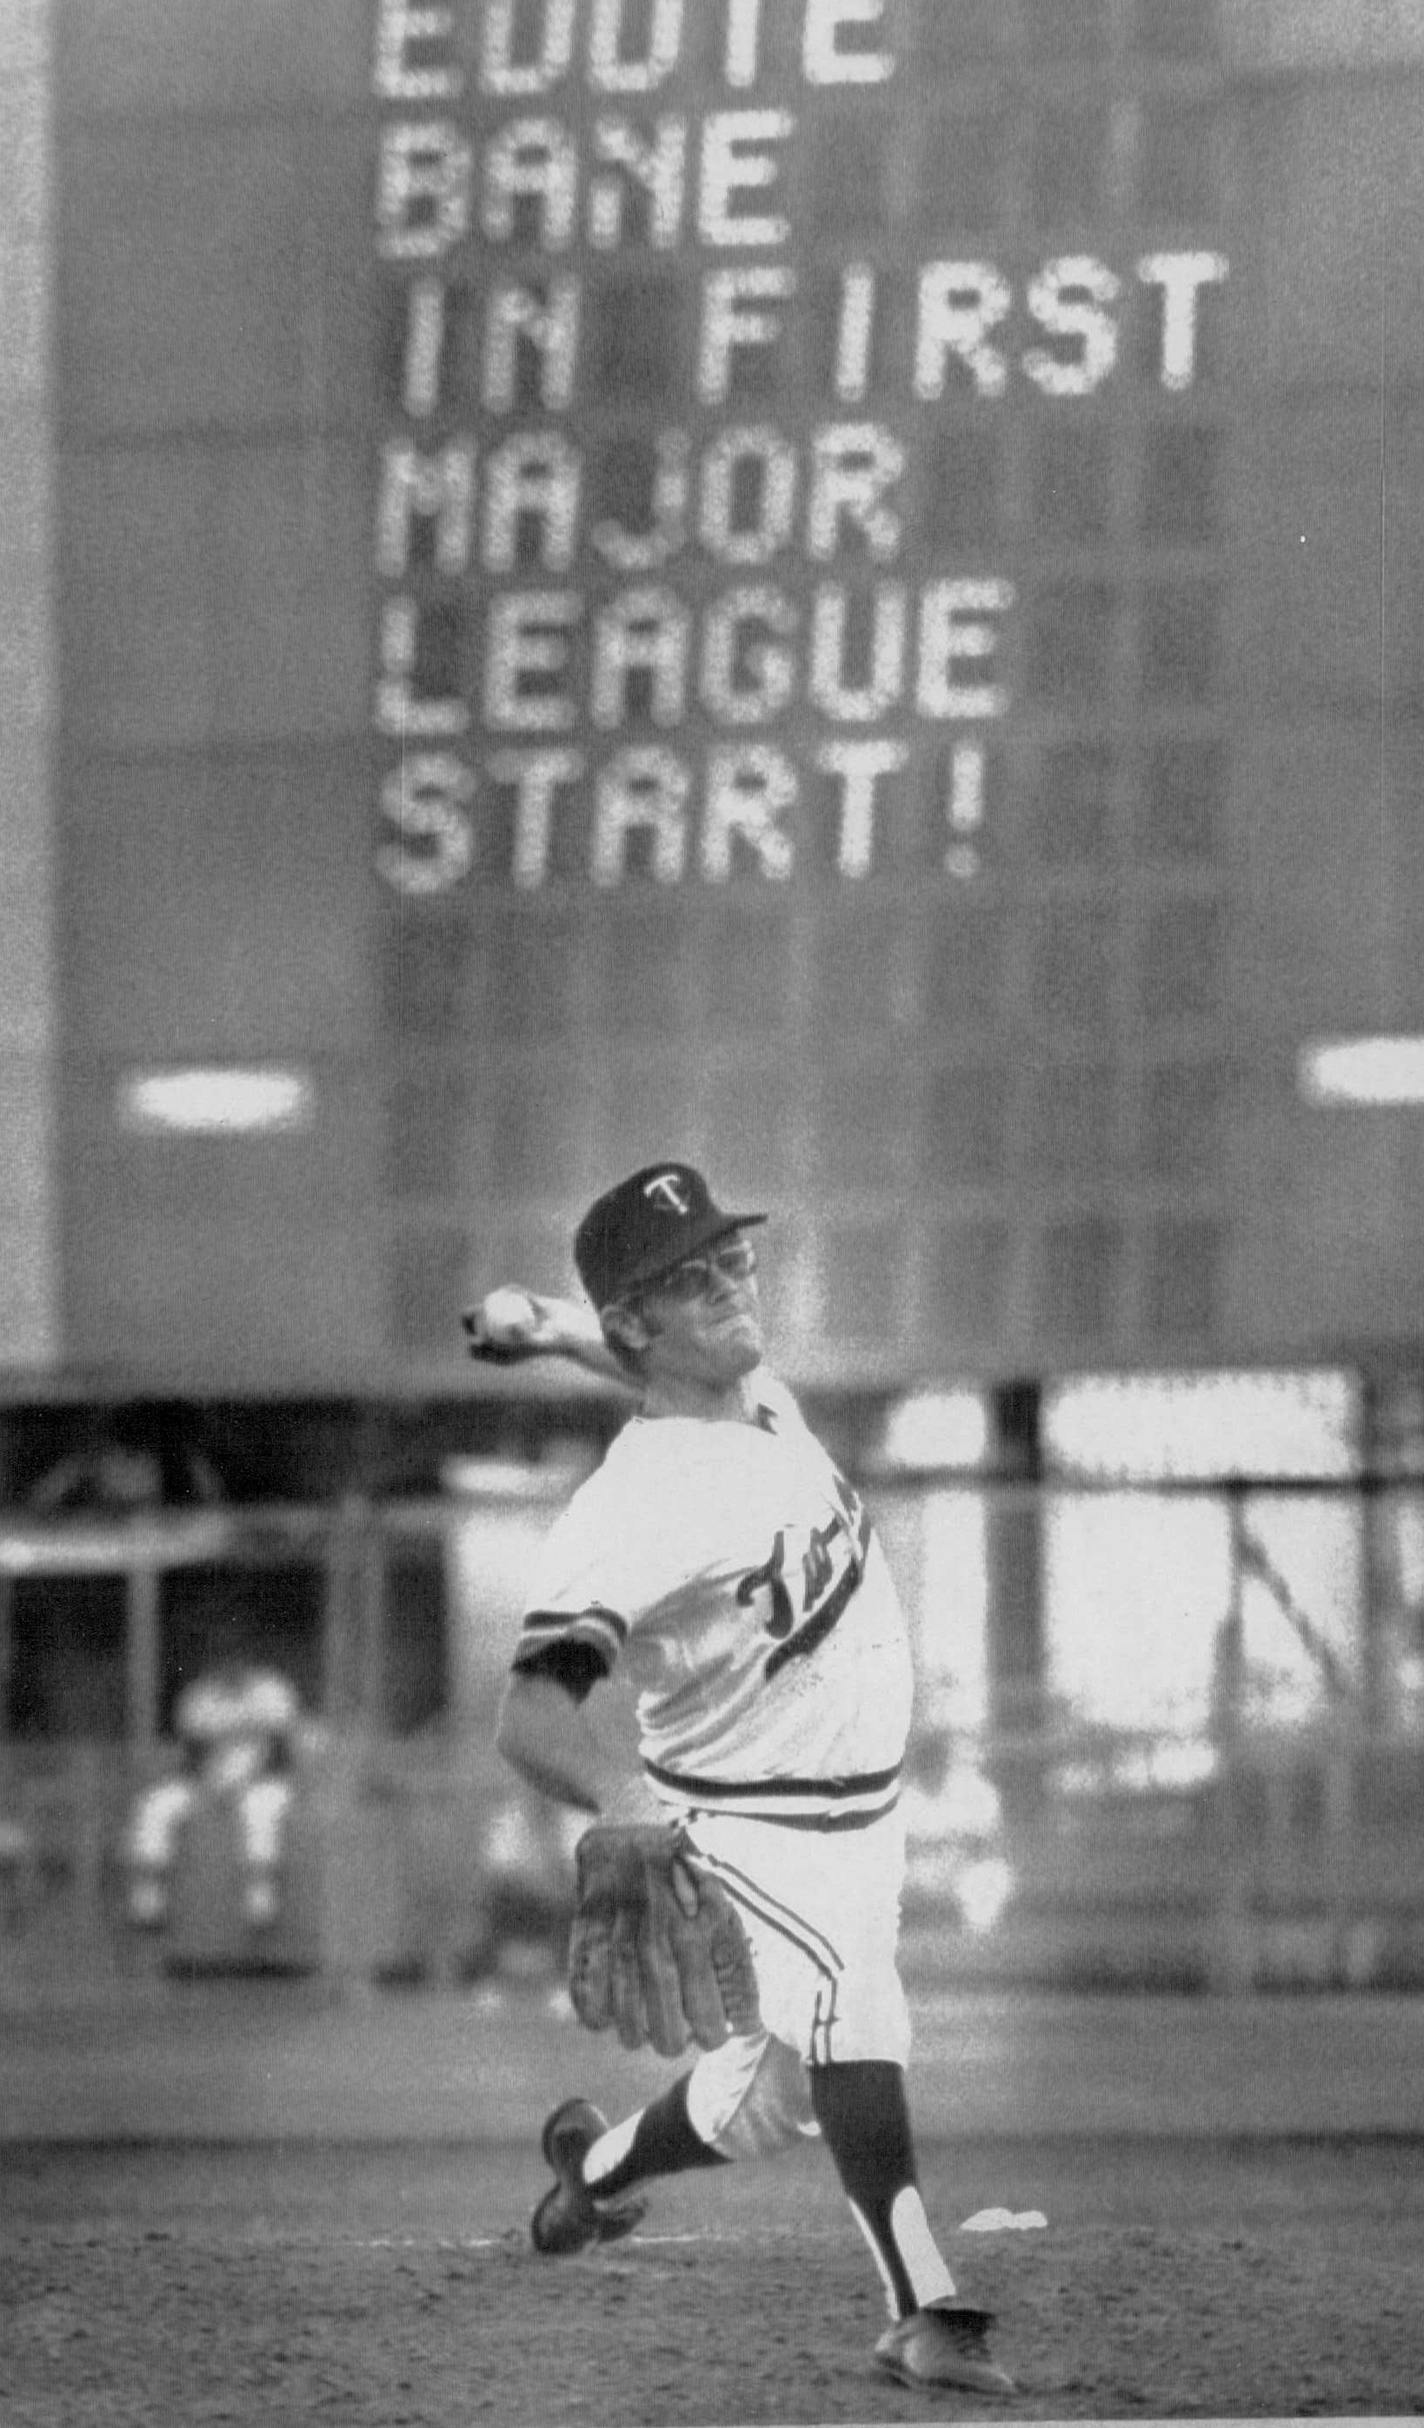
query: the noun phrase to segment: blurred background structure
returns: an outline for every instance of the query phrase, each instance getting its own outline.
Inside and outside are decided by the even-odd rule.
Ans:
[[[909,1939],[914,1963],[960,1978],[1399,1984],[1424,1975],[1424,406],[1424,23],[1402,0],[356,0],[4,0],[0,8],[0,867],[0,1874],[7,1959],[36,1978],[226,1960],[474,1982],[557,1939],[562,1850],[547,1813],[511,1805],[487,1746],[531,1538],[619,1419],[566,1373],[486,1372],[463,1362],[460,1306],[500,1279],[568,1289],[571,1224],[593,1193],[652,1155],[691,1156],[728,1200],[764,1207],[775,1355],[876,1505],[913,1612],[921,1674]],[[279,1919],[252,1917],[240,1827],[222,1815],[141,1958],[124,1855],[138,1798],[179,1771],[182,1694],[235,1664],[277,1675],[301,1710]]]

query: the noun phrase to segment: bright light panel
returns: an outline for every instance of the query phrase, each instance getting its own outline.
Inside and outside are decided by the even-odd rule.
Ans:
[[[308,1126],[314,1110],[314,1088],[305,1073],[269,1068],[196,1067],[130,1075],[120,1087],[119,1112],[125,1127],[138,1131],[203,1135],[229,1135],[293,1130]]]
[[[1424,1035],[1385,1035],[1370,1037],[1313,1041],[1300,1049],[1298,1078],[1301,1095],[1309,1102],[1322,1105],[1381,1107],[1424,1104]]]
[[[890,1465],[909,1471],[978,1469],[984,1462],[988,1446],[988,1418],[984,1401],[977,1393],[961,1390],[915,1393],[898,1402],[888,1416],[883,1439],[883,1456]]]
[[[1046,1620],[1052,1693],[1080,1724],[1152,1731],[1192,1741],[1210,1726],[1216,1636],[1231,1590],[1228,1523],[1219,1503],[1180,1500],[1164,1505],[1139,1496],[1058,1494],[1047,1503],[1044,1549]]]
[[[1140,1493],[1086,1495],[1063,1489],[1047,1497],[1045,1544],[1045,1595],[1051,1693],[1079,1724],[1143,1732],[1153,1737],[1148,1774],[1134,1775],[1124,1747],[1113,1755],[1112,1774],[1125,1787],[1188,1785],[1212,1726],[1221,1625],[1232,1601],[1232,1547],[1228,1514],[1220,1495],[1164,1500]],[[1323,1497],[1252,1502],[1250,1528],[1347,1680],[1357,1683],[1364,1584],[1359,1508]],[[1246,1578],[1243,1601],[1248,1716],[1253,1725],[1291,1728],[1324,1721],[1332,1711],[1328,1682],[1263,1579]],[[1102,1756],[1096,1751],[1064,1785],[1088,1793]],[[1164,1739],[1197,1750],[1163,1759]]]
[[[1061,1470],[1094,1477],[1155,1479],[1261,1475],[1348,1476],[1356,1468],[1356,1391],[1352,1379],[1343,1373],[1319,1371],[1083,1378],[1054,1387],[1044,1397],[1044,1439],[1051,1461]]]

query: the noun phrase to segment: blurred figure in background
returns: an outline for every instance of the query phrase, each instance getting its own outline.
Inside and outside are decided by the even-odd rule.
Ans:
[[[243,1909],[247,1923],[258,1928],[276,1921],[280,1903],[280,1874],[286,1827],[293,1797],[293,1768],[301,1720],[301,1705],[292,1684],[278,1671],[238,1661],[223,1662],[181,1691],[173,1717],[181,1751],[180,1774],[153,1786],[138,1799],[130,1819],[125,1850],[129,1918],[141,1928],[159,1929],[168,1921],[173,1868],[184,1823],[203,1800],[227,1797],[235,1804],[244,1864]]]
[[[89,1420],[78,1443],[40,1476],[26,1495],[26,1505],[35,1515],[121,1518],[162,1507],[206,1508],[225,1501],[223,1482],[187,1413],[140,1405],[103,1412]]]

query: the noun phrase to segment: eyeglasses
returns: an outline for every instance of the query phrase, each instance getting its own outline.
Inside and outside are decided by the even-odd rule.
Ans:
[[[748,1239],[734,1237],[716,1244],[703,1253],[688,1257],[648,1284],[643,1294],[657,1293],[679,1303],[691,1303],[711,1293],[717,1281],[738,1282],[749,1280],[757,1271],[756,1249]]]

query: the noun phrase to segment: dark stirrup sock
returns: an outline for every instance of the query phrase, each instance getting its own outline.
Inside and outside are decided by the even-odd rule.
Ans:
[[[887,2061],[853,2061],[808,2069],[812,2106],[850,2204],[880,2266],[893,2315],[903,2317],[931,2301],[953,2297],[953,2279],[933,2240],[920,2198],[903,2069]]]
[[[686,2074],[637,2115],[630,2145],[606,2174],[590,2174],[585,2163],[585,2184],[600,2201],[620,2194],[644,2180],[728,2162],[725,2156],[700,2137],[692,2126],[687,2113],[687,2078]],[[625,2128],[612,2129],[620,2134]]]

